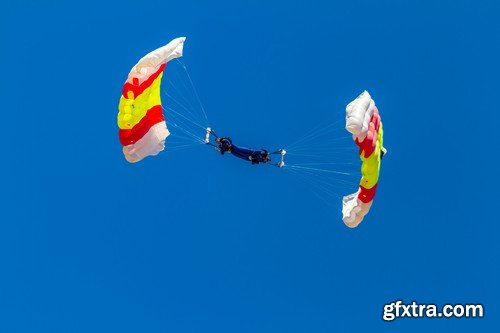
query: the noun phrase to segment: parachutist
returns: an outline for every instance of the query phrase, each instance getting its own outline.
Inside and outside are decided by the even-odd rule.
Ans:
[[[233,144],[232,139],[228,137],[218,137],[215,133],[211,128],[207,128],[206,134],[205,143],[212,146],[223,155],[227,152],[238,158],[251,162],[252,164],[267,163],[271,161],[270,155],[267,150],[263,149],[258,150],[246,148],[241,147]],[[215,138],[215,144],[211,143],[209,137],[212,134]]]

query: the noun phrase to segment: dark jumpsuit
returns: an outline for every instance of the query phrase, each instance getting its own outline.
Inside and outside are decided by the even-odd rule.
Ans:
[[[255,150],[247,148],[235,146],[230,138],[221,138],[219,144],[218,144],[221,154],[223,154],[228,151],[236,157],[249,161],[253,164],[264,163],[268,162],[268,154],[267,150],[261,149],[263,150]]]

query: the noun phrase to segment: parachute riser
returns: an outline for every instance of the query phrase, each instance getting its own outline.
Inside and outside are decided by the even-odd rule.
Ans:
[[[284,158],[286,154],[287,153],[285,149],[282,148],[282,149],[276,151],[269,154],[278,154],[282,156],[280,156],[280,160],[278,163],[274,164],[280,168],[284,167],[286,165],[284,161]]]
[[[204,141],[205,144],[210,146],[214,148],[216,151],[220,152],[220,150],[219,146],[211,142],[210,141],[210,137],[211,133],[217,140],[219,138],[215,132],[209,127],[207,127]]]
[[[209,144],[210,142],[210,134],[212,134],[217,138],[218,138],[217,136],[210,127],[207,127],[206,130],[205,141],[204,139],[205,144]]]

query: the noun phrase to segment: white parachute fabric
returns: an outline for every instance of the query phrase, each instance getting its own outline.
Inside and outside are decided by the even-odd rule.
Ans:
[[[167,122],[163,121],[152,126],[148,132],[139,140],[135,143],[131,145],[123,146],[123,152],[125,157],[128,162],[133,163],[137,162],[143,159],[148,156],[154,156],[158,154],[165,149],[165,140],[171,134],[167,128],[166,123]]]
[[[353,136],[358,137],[362,140],[366,136],[375,105],[374,101],[371,98],[370,94],[366,90],[353,101],[347,105],[346,110],[346,128]]]
[[[343,221],[348,227],[355,228],[360,224],[364,217],[369,211],[373,202],[365,203],[358,199],[359,190],[354,193],[343,197],[343,206],[342,210],[343,216]]]
[[[166,63],[173,59],[182,57],[183,53],[183,48],[186,37],[181,37],[174,39],[167,44],[149,53],[140,59],[136,65],[132,69],[128,77],[128,82],[133,82],[133,78],[138,78],[140,83],[146,78],[147,78],[152,74],[156,72],[161,65]]]

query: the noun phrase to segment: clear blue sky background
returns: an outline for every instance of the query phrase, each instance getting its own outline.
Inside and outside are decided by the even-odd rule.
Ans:
[[[2,178],[0,208],[0,332],[459,332],[492,332],[500,326],[498,179],[499,152],[498,147],[499,5],[497,1],[449,1],[317,1],[289,2],[89,1],[61,3],[57,1],[20,1],[4,3],[1,13]],[[342,224],[339,198],[329,208],[298,179],[276,168],[254,167],[227,156],[221,157],[203,147],[158,156],[132,166],[124,160],[117,137],[116,112],[122,85],[131,66],[144,54],[177,36],[187,36],[184,58],[212,123],[246,145],[275,146],[292,141],[318,124],[343,119],[345,105],[364,89],[370,90],[381,111],[389,154],[384,161],[378,194],[371,213],[357,230],[348,229]],[[383,304],[398,300],[426,303],[484,303],[485,319],[400,319],[387,324],[381,320]]]

